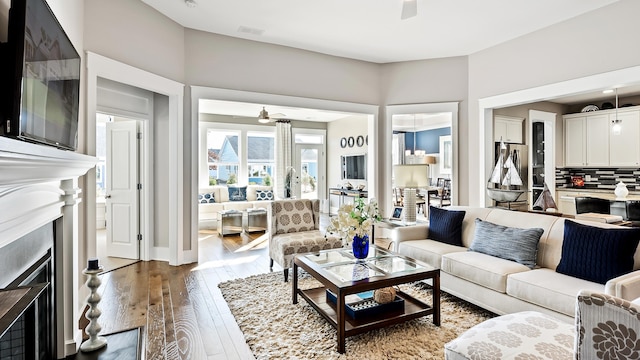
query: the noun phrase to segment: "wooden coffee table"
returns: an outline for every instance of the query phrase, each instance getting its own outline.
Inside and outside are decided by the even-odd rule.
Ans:
[[[350,336],[424,316],[433,315],[433,323],[440,327],[440,270],[413,259],[372,245],[367,259],[358,260],[353,257],[351,250],[343,249],[324,250],[319,252],[297,255],[294,259],[292,289],[293,304],[297,304],[299,294],[337,330],[337,352],[345,353],[345,339]],[[371,315],[353,318],[346,314],[345,299],[347,295],[356,294],[381,288],[417,281],[432,278],[433,285],[432,304],[427,304],[399,290],[396,295],[404,300],[404,309],[387,312],[375,313]],[[316,288],[303,290],[298,288],[298,267],[303,268],[323,285]],[[331,301],[327,301],[327,289],[336,295],[335,304]]]

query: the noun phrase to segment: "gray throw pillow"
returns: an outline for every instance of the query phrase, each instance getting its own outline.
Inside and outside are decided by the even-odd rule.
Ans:
[[[537,248],[538,243],[544,231],[540,228],[523,229],[503,226],[489,222],[476,219],[474,238],[469,250],[495,256],[504,259],[517,262],[532,269],[536,266]]]

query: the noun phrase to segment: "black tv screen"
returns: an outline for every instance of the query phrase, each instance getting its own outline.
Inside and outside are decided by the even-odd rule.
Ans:
[[[359,180],[366,180],[366,155],[346,155],[342,156],[342,164],[343,168],[342,175],[342,179]]]
[[[5,47],[10,65],[5,67],[11,72],[7,76],[9,86],[4,120],[5,134],[25,140],[43,143],[65,149],[76,150],[77,140],[80,77],[80,57],[49,7],[45,0],[12,0],[9,17],[8,42]]]

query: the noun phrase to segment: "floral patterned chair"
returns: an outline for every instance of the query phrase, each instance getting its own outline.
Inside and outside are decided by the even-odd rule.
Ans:
[[[575,359],[580,360],[603,359],[640,359],[640,305],[613,296],[586,290],[582,290],[577,296],[575,325],[566,323],[544,314],[532,311],[520,312],[501,316],[488,320],[473,327],[454,340],[445,345],[445,360],[470,359]]]
[[[274,200],[270,205],[268,217],[269,221],[268,228],[270,265],[272,269],[274,261],[284,268],[284,282],[288,281],[289,268],[293,267],[293,259],[296,254],[342,247],[342,241],[338,238],[322,234],[319,229],[320,209],[319,200],[301,199]]]

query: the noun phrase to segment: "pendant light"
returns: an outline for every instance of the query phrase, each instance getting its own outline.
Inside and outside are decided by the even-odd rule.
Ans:
[[[621,126],[622,122],[623,121],[618,118],[618,91],[616,87],[615,90],[615,117],[613,121],[612,122],[613,126],[612,127],[612,131],[614,135],[620,135],[621,133]]]

